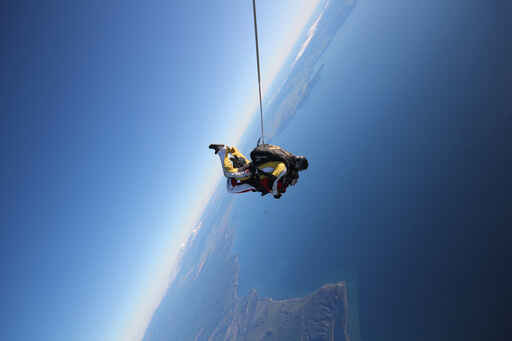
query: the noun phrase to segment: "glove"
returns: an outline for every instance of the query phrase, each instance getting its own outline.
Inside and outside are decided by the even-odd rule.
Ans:
[[[245,160],[239,157],[233,156],[229,158],[230,159],[232,163],[234,168],[238,168],[240,172],[241,170],[242,172],[241,168],[245,168],[243,170],[247,169],[249,167],[244,167],[247,166]]]

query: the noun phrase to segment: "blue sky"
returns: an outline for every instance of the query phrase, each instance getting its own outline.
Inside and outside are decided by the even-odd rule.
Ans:
[[[179,245],[192,229],[204,203],[221,174],[216,156],[206,148],[211,142],[236,144],[256,108],[257,92],[251,1],[147,1],[143,3],[132,1],[13,1],[0,3],[0,147],[2,153],[0,223],[1,340],[139,340],[154,307],[160,300]],[[423,204],[407,224],[396,224],[383,205],[379,214],[364,214],[357,230],[366,249],[380,249],[383,256],[373,259],[370,251],[361,258],[376,271],[365,283],[399,283],[364,295],[368,335],[410,336],[426,325],[435,338],[454,328],[480,335],[466,326],[474,315],[483,329],[481,303],[488,298],[480,293],[494,291],[498,273],[505,269],[501,255],[506,238],[499,238],[495,227],[503,215],[495,198],[505,198],[505,162],[510,110],[496,100],[506,89],[499,76],[505,65],[493,8],[480,1],[435,1],[416,3],[402,0],[389,3],[360,2],[344,31],[344,62],[337,65],[345,77],[345,95],[361,105],[358,110],[344,112],[360,130],[348,134],[323,136],[325,141],[351,140],[360,163],[347,163],[343,171],[357,180],[331,191],[330,185],[319,188],[326,198],[352,200],[349,193],[370,193],[359,198],[371,208],[380,200],[396,204],[386,193],[394,189],[387,178],[398,174],[377,145],[375,135],[390,146],[388,136],[418,141],[428,152],[415,154],[414,143],[402,155],[426,161],[428,169],[418,162],[416,175],[429,175]],[[313,8],[313,1],[257,0],[264,87],[264,91],[274,76]],[[410,248],[419,244],[416,253],[405,253],[398,240],[384,225],[413,228],[418,221],[422,229],[410,229]],[[417,301],[425,276],[445,280],[436,282],[442,305],[426,296]],[[313,193],[314,166],[300,185],[301,191]],[[414,130],[396,130],[401,117],[413,117]],[[349,219],[366,211],[352,202],[344,215]],[[434,313],[413,316],[409,303]],[[451,139],[445,153],[440,154],[440,135]],[[412,187],[400,198],[413,204],[419,195],[409,193]],[[341,88],[324,89],[322,96],[336,96]],[[369,116],[374,107],[376,120],[360,120],[361,114]],[[348,127],[345,121],[338,121],[326,128]],[[405,304],[389,308],[399,294]],[[375,147],[365,153],[358,139]],[[460,283],[474,283],[478,290],[463,288]],[[495,249],[490,241],[491,236],[502,241]],[[377,224],[368,223],[366,219],[386,218]],[[497,256],[487,262],[487,248]],[[313,247],[334,251],[317,242]],[[439,173],[441,180],[430,177]]]
[[[1,5],[1,57],[0,109],[2,113],[2,188],[2,224],[0,244],[3,300],[0,315],[4,326],[0,335],[5,340],[49,339],[54,340],[115,340],[139,335],[148,302],[157,302],[178,245],[191,228],[220,173],[216,160],[206,148],[209,143],[237,143],[255,108],[257,90],[251,4],[250,0],[238,1],[195,1],[179,2],[145,1],[102,2],[28,1],[6,2]],[[266,90],[317,2],[303,1],[258,1],[258,10],[263,78]]]

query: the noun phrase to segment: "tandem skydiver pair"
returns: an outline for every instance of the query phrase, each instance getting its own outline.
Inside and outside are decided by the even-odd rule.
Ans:
[[[308,160],[303,156],[296,156],[280,147],[269,144],[259,144],[250,154],[251,160],[247,159],[235,146],[226,146],[222,144],[212,144],[208,147],[214,150],[215,154],[219,155],[224,175],[227,179],[227,192],[234,193],[260,192],[262,196],[270,193],[278,200],[286,190],[288,186],[292,186],[296,184],[299,178],[299,172],[308,168]]]

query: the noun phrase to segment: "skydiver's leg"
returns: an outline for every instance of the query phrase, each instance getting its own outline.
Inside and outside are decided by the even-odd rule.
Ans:
[[[227,191],[230,193],[243,193],[248,192],[255,191],[254,187],[246,183],[239,184],[233,185],[233,180],[229,178],[227,180]]]
[[[245,157],[240,153],[239,153],[235,147],[224,147],[219,149],[217,153],[219,156],[223,169],[224,175],[228,178],[234,178],[240,180],[247,180],[251,175],[250,169],[242,170],[234,167],[232,162],[229,157],[229,155],[232,151],[236,152],[240,155],[245,159]]]

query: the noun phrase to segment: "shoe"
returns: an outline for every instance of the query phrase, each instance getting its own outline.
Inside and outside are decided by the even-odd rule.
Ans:
[[[213,149],[215,152],[216,155],[220,149],[224,148],[224,145],[222,144],[210,144],[209,147],[209,149]]]

